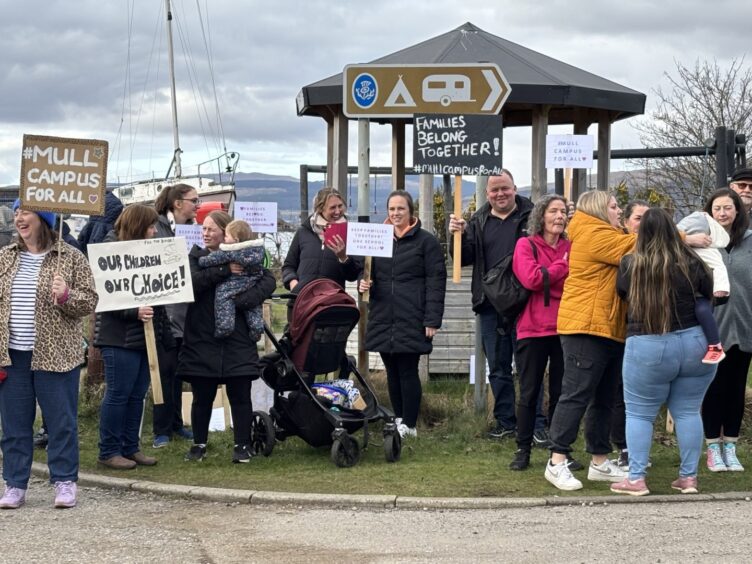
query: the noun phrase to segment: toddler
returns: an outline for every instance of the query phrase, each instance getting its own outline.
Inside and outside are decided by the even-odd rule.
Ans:
[[[693,249],[713,273],[713,295],[717,298],[724,298],[729,295],[730,285],[728,274],[719,249],[727,246],[730,240],[728,234],[720,224],[704,211],[694,212],[683,219],[677,224],[678,228],[688,234],[702,233],[710,235],[712,242],[710,247]],[[702,362],[708,364],[716,364],[721,362],[725,357],[717,325],[712,313],[712,306],[709,300],[701,296],[695,295],[695,313],[709,345]]]
[[[234,328],[236,311],[234,297],[252,287],[263,277],[262,268],[264,257],[263,239],[251,239],[253,234],[248,223],[242,220],[235,220],[227,224],[224,241],[219,250],[199,258],[200,267],[218,266],[223,264],[236,263],[244,267],[244,274],[232,274],[229,279],[217,285],[215,300],[215,336],[219,338],[230,336]],[[244,312],[251,339],[256,342],[263,332],[262,306],[258,306]]]

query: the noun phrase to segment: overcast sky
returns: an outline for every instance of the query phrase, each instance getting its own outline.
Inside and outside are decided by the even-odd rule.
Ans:
[[[326,164],[326,125],[320,118],[296,116],[295,98],[302,86],[340,72],[346,64],[366,62],[446,32],[468,21],[489,32],[644,93],[648,95],[646,114],[654,107],[653,89],[666,83],[663,73],[674,69],[674,60],[690,65],[697,59],[717,59],[721,64],[746,55],[752,11],[752,2],[740,0],[714,1],[678,0],[617,2],[540,0],[536,2],[458,0],[370,0],[173,0],[175,45],[181,142],[187,166],[212,158],[223,144],[219,137],[206,44],[211,48],[213,74],[227,149],[241,153],[239,171],[297,175],[299,164]],[[143,179],[151,170],[163,176],[173,155],[163,0],[0,0],[0,185],[18,183],[23,133],[104,139],[110,142],[109,180]],[[522,185],[530,182],[530,127],[506,130],[504,161]],[[382,126],[371,127],[371,165],[389,166],[389,128]],[[613,126],[612,148],[639,147],[639,139],[627,120]],[[352,122],[350,164],[356,165],[356,125]],[[197,11],[208,24],[202,33]],[[186,65],[186,43],[192,56]]]

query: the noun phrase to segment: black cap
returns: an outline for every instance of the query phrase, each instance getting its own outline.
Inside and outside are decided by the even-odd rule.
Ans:
[[[731,177],[731,182],[734,182],[744,180],[752,180],[752,168],[740,168],[735,171]]]

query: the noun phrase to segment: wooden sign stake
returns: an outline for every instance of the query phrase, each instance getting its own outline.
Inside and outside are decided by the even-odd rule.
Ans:
[[[164,403],[159,368],[153,320],[150,319],[144,323],[145,338],[152,390],[154,404],[159,405]]]
[[[371,282],[372,257],[368,256],[365,259],[364,264],[363,275],[362,279],[367,282]],[[370,295],[370,291],[368,290],[362,294],[362,300],[365,304],[369,302]]]
[[[462,234],[458,231],[454,233],[453,248],[453,283],[461,283],[461,248]],[[459,219],[462,215],[462,175],[455,175],[455,182],[454,205],[454,216]]]

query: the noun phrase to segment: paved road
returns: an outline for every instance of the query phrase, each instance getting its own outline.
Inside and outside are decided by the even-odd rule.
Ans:
[[[26,506],[14,511],[0,511],[0,559],[4,562],[171,562],[208,563],[243,562],[344,562],[372,563],[391,562],[587,562],[606,561],[663,562],[695,561],[750,562],[752,555],[752,503],[743,501],[657,504],[632,504],[480,510],[317,509],[179,500],[147,494],[85,487],[81,491],[79,507],[71,510],[52,509],[52,489],[39,479],[33,479]]]

